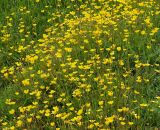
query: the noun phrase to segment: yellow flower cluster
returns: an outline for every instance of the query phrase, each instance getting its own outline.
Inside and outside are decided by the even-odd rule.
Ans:
[[[6,18],[6,23],[2,26],[0,38],[3,47],[0,51],[5,58],[3,63],[0,62],[1,67],[0,80],[7,81],[8,85],[13,84],[19,89],[13,89],[14,97],[7,97],[4,102],[5,104],[5,112],[0,113],[0,129],[7,130],[11,130],[24,129],[28,130],[41,129],[69,130],[80,129],[112,130],[117,129],[122,130],[139,128],[139,126],[150,126],[157,123],[152,122],[159,108],[160,99],[158,96],[159,86],[157,85],[158,81],[157,75],[160,73],[159,69],[158,54],[159,24],[160,5],[153,0],[141,2],[134,0],[95,0],[91,1],[75,0],[69,0],[70,2],[58,0],[55,2],[56,6],[48,5],[41,7],[45,2],[39,0],[35,0],[32,4],[36,7],[35,11],[38,10],[37,14],[27,7],[21,7]],[[13,39],[17,39],[17,35],[19,39],[11,45]],[[19,16],[20,17],[16,23],[15,18]],[[12,34],[13,30],[18,34]]]

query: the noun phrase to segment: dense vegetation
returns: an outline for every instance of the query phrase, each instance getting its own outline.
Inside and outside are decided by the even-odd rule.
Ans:
[[[1,0],[0,3],[0,95],[0,129],[5,130],[20,130],[24,129],[31,130],[89,130],[155,130],[160,128],[160,69],[160,5],[159,1],[153,0],[146,1],[146,0],[59,0]]]

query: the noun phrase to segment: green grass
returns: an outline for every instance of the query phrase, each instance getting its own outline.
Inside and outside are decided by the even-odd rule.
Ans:
[[[160,128],[160,75],[159,65],[160,63],[160,30],[159,13],[160,5],[159,1],[151,2],[140,1],[136,0],[124,3],[119,0],[115,1],[99,0],[88,1],[74,0],[41,0],[37,3],[36,0],[0,0],[0,33],[0,129],[20,129],[37,130],[41,129],[50,130],[50,129],[73,130],[93,129],[98,130],[155,130]],[[10,103],[5,102],[10,100]]]

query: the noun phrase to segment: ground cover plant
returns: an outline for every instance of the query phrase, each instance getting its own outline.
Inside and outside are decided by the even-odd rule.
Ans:
[[[155,0],[60,0],[1,0],[0,3],[0,95],[0,129],[5,130],[96,130],[158,130],[160,127],[160,64],[160,6],[160,2]]]

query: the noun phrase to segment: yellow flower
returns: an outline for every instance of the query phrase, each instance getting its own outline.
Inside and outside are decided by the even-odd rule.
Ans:
[[[13,105],[17,102],[11,101],[11,99],[6,99],[5,103],[9,105]]]
[[[57,114],[59,110],[60,109],[56,106],[52,108],[54,109],[52,112],[52,114]]]
[[[142,107],[147,107],[149,105],[147,104],[143,104],[145,103],[139,105]]]
[[[69,110],[73,111],[74,109],[74,107],[70,107]]]
[[[125,125],[127,123],[123,122],[120,122],[121,125]]]
[[[151,31],[150,35],[153,35],[158,32],[159,28],[155,28]]]
[[[66,48],[68,47],[64,48],[66,50],[64,51],[71,52],[72,52],[72,48]]]
[[[15,95],[19,95],[19,92],[15,92]]]
[[[88,127],[88,129],[93,129],[94,125],[95,124],[90,124]]]
[[[107,103],[111,105],[115,102],[113,101],[108,101]]]
[[[11,130],[15,130],[15,126],[11,126],[10,129]]]
[[[60,52],[58,52],[55,54],[57,58],[61,58],[62,57],[62,53]]]
[[[140,76],[138,76],[136,82],[141,83],[142,81],[142,77]]]
[[[24,90],[24,94],[28,94],[29,92],[28,88],[27,90]]]
[[[99,104],[101,107],[104,103],[104,101],[99,101],[98,105]]]
[[[39,0],[35,0],[36,3],[39,3],[41,1]]]
[[[129,125],[133,125],[135,123],[131,122],[128,122]]]
[[[9,74],[6,72],[5,74],[4,72],[4,77],[7,78],[8,78]]]
[[[27,118],[27,122],[31,123],[32,122],[32,118]]]
[[[39,115],[36,116],[37,119],[41,119],[41,116]]]
[[[123,60],[119,60],[119,65],[123,66],[124,64]]]
[[[126,112],[130,110],[129,109],[128,107],[122,107],[122,111]]]
[[[79,115],[79,116],[83,113],[83,109],[79,109],[81,110],[78,110],[77,115]]]
[[[78,97],[82,96],[81,90],[79,89],[75,89],[73,92],[73,97]]]
[[[121,47],[117,47],[117,51],[121,51]]]
[[[142,32],[141,30],[141,34],[144,35],[147,33],[143,30]]]
[[[3,122],[2,125],[4,126],[8,124],[7,122]]]
[[[51,122],[50,125],[50,126],[54,127],[55,126],[55,122]]]
[[[50,116],[50,110],[48,108],[45,112],[45,116],[48,116],[46,117]]]
[[[30,84],[29,79],[26,79],[22,81],[22,83],[24,86],[28,86]]]
[[[38,61],[38,56],[34,54],[30,54],[32,55],[27,55],[25,59],[25,61],[30,63],[33,64],[34,64],[37,59]]]
[[[14,108],[13,110],[12,108],[9,112],[10,114],[14,114],[15,112]]]
[[[136,113],[135,116],[135,118],[138,119],[140,119],[140,115],[139,117]]]
[[[114,115],[110,117],[106,117],[105,120],[105,124],[108,125],[114,121],[115,115]]]
[[[108,91],[108,95],[111,96],[113,96],[113,92],[112,91]]]
[[[117,112],[122,112],[124,110],[120,109],[116,109],[119,111]]]
[[[92,105],[90,103],[86,103],[86,107],[88,108]]]
[[[156,99],[160,99],[160,96],[157,96]]]
[[[23,124],[24,123],[20,120],[19,119],[16,123],[17,127],[21,127]]]

